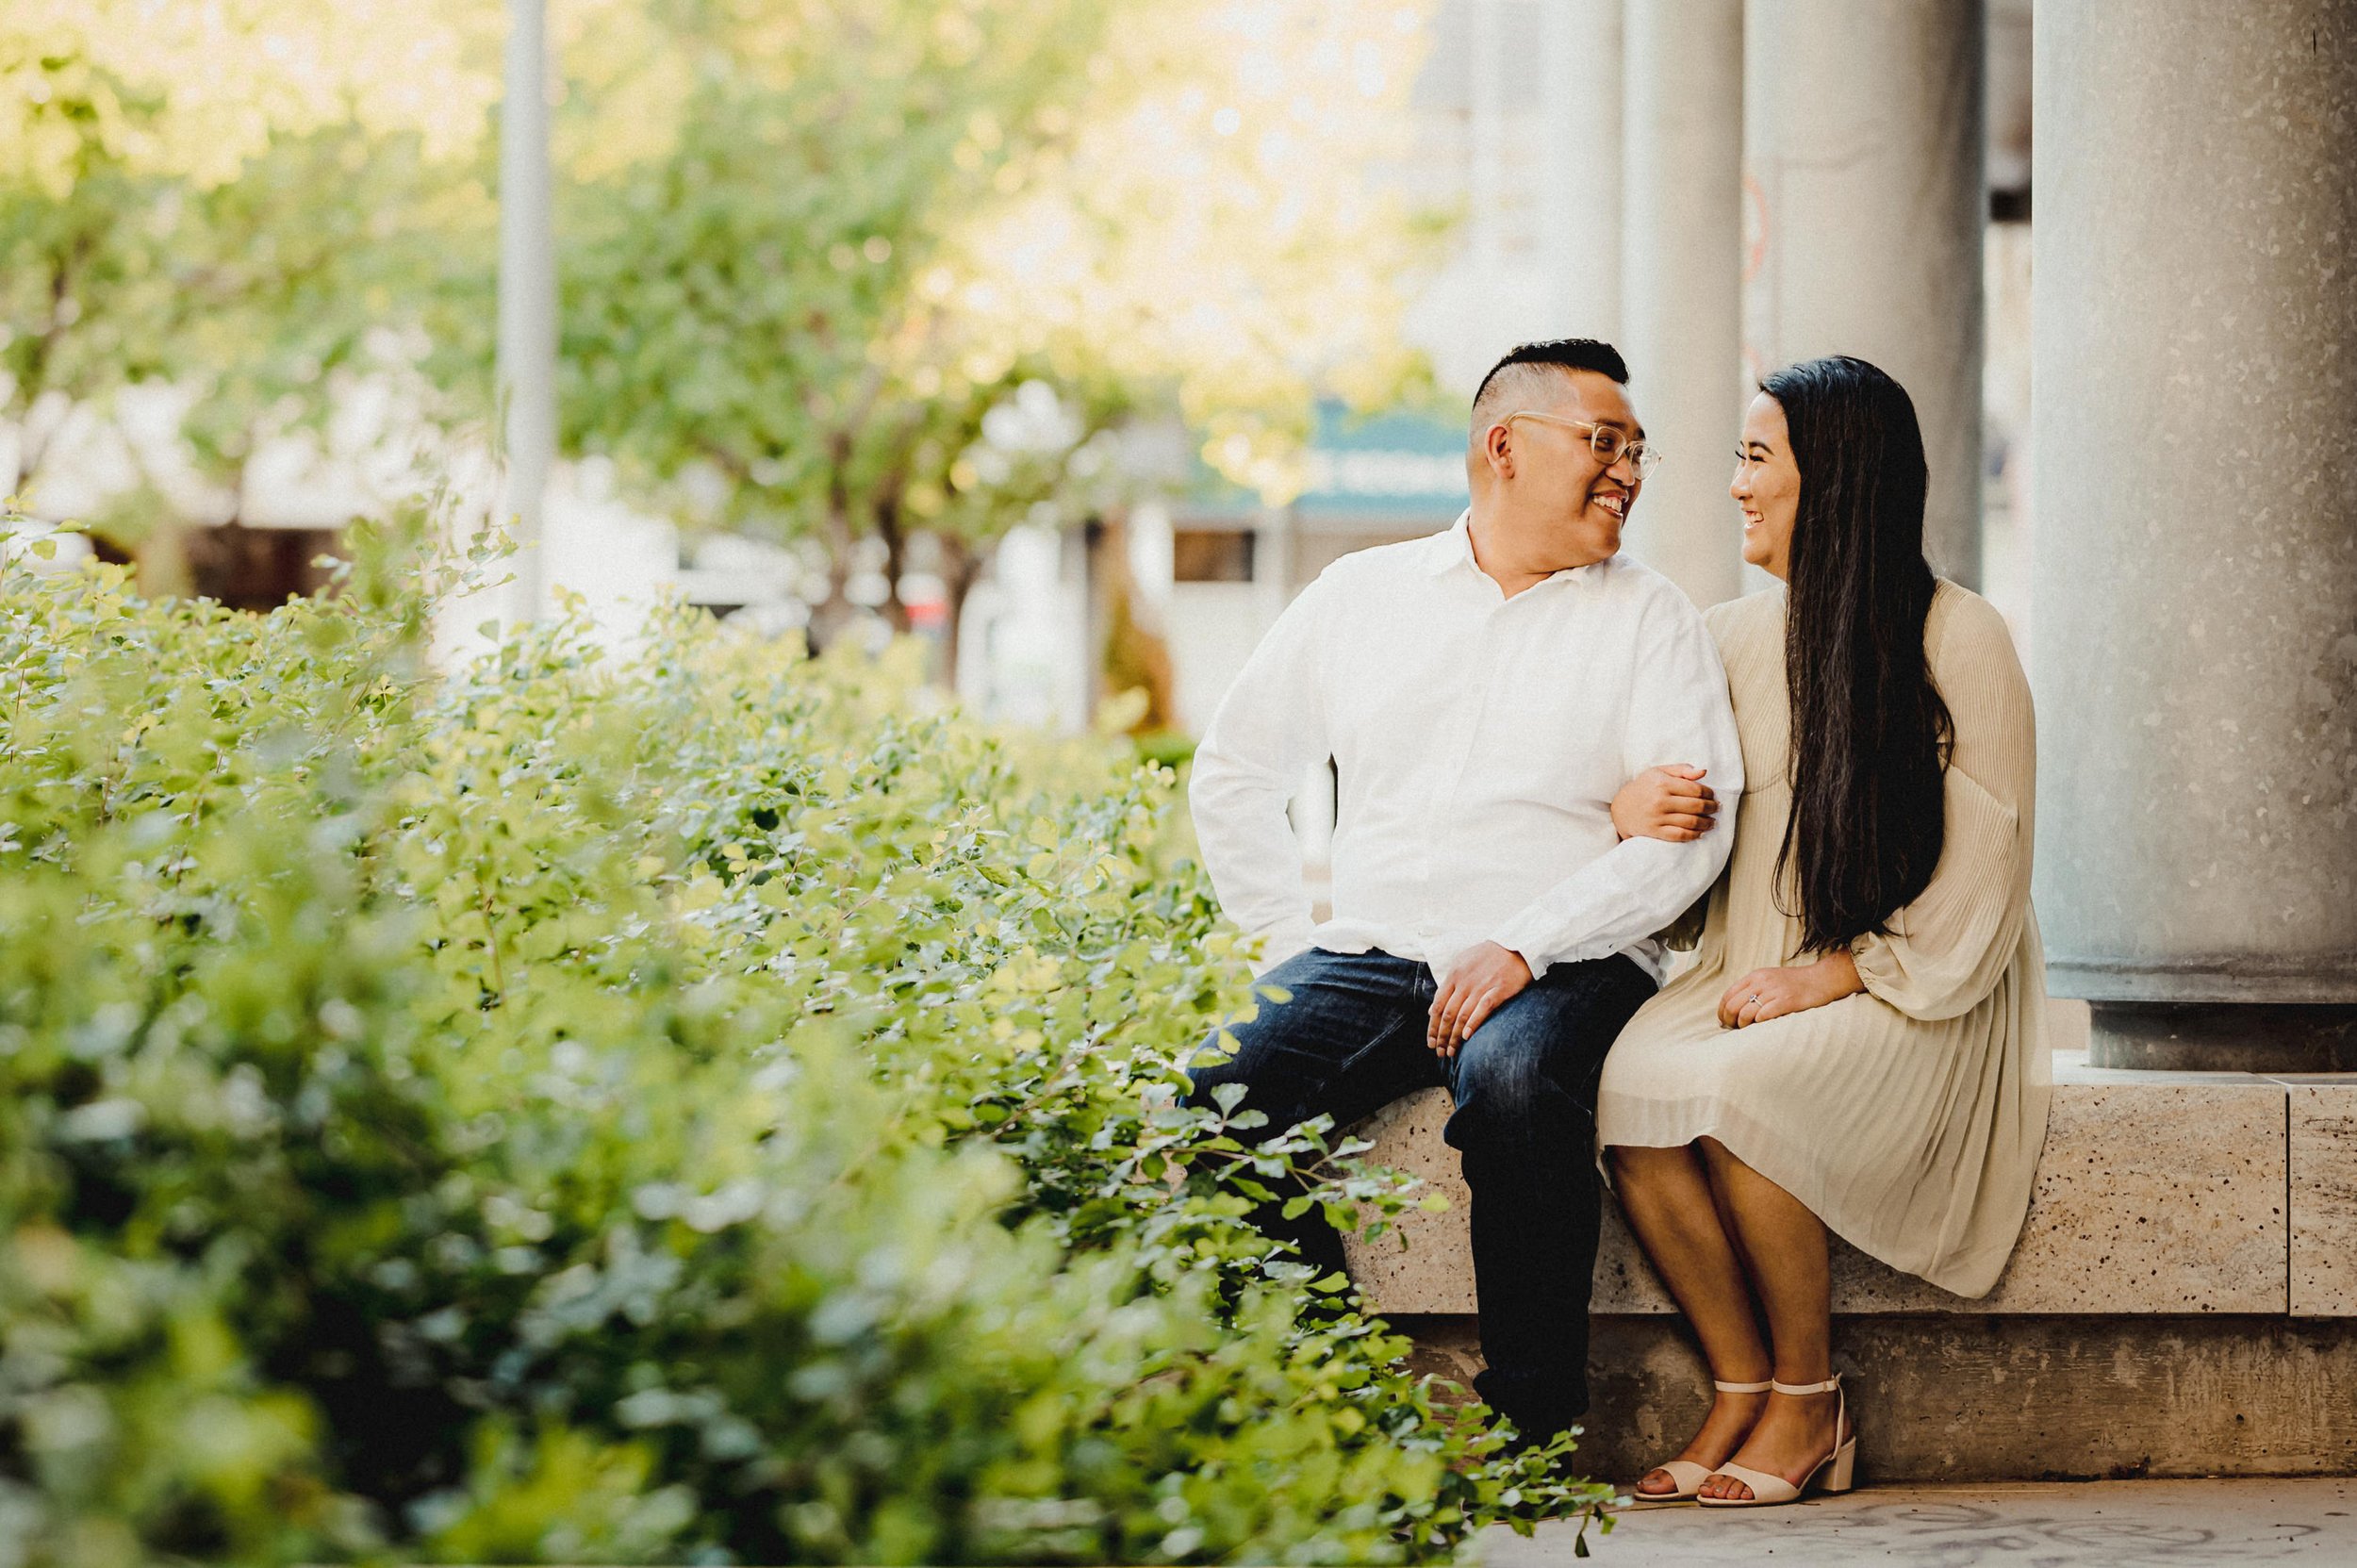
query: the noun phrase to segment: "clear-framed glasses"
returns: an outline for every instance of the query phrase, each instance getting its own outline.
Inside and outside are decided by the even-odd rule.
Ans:
[[[1530,410],[1522,410],[1506,415],[1500,422],[1510,424],[1515,420],[1531,419],[1587,431],[1591,450],[1602,464],[1609,468],[1625,456],[1636,466],[1640,483],[1659,465],[1661,454],[1642,439],[1631,440],[1618,427]]]

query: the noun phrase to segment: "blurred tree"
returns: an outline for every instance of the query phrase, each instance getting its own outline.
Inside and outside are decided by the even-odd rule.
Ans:
[[[703,487],[715,520],[823,539],[830,563],[829,591],[813,630],[822,639],[847,619],[855,545],[871,536],[884,546],[884,612],[898,630],[910,624],[901,595],[911,528],[944,516],[962,455],[981,436],[983,418],[1036,369],[1011,353],[986,355],[935,277],[959,225],[1063,136],[1112,7],[1099,0],[823,0],[755,6],[692,0],[661,10],[593,1],[573,10],[563,56],[585,90],[569,100],[564,161],[580,176],[562,199],[564,427],[569,443],[608,451],[645,476]],[[600,132],[620,117],[653,136],[619,157]]]
[[[1422,8],[1364,0],[1182,8],[1130,0],[686,0],[655,9],[633,0],[579,0],[561,16],[571,94],[560,124],[560,158],[576,179],[561,208],[566,439],[705,501],[712,520],[825,542],[831,573],[813,630],[822,639],[849,618],[861,540],[882,545],[881,613],[906,629],[902,586],[915,533],[931,535],[953,657],[958,612],[987,541],[1026,517],[1118,502],[1110,432],[1140,414],[1182,413],[1218,470],[1284,501],[1315,389],[1381,398],[1414,371],[1391,332],[1415,225],[1351,176],[1387,150],[1421,35]]]
[[[11,0],[0,22],[0,170],[62,200],[87,173],[91,144],[140,173],[178,174],[209,188],[232,179],[277,134],[351,124],[374,133],[416,130],[435,157],[464,152],[478,139],[483,112],[497,99],[496,45],[503,25],[498,6],[480,0],[239,0],[159,5],[151,0]]]
[[[459,160],[473,157],[497,78],[470,62],[486,50],[480,5],[446,0],[397,5],[351,0],[329,8],[297,0],[159,8],[128,0],[22,0],[0,16],[0,433],[13,439],[13,462],[0,453],[0,489],[30,487],[71,430],[113,418],[121,393],[141,388],[159,392],[186,443],[161,454],[128,442],[144,473],[140,502],[121,543],[172,557],[170,520],[234,521],[243,494],[238,469],[260,435],[322,415],[344,378],[415,358],[429,339],[463,347],[472,311],[440,309],[487,275],[455,240],[488,222],[489,194]]]
[[[1115,432],[1162,419],[1195,431],[1211,468],[1279,503],[1290,496],[1315,392],[1377,402],[1417,372],[1393,333],[1417,224],[1355,176],[1393,149],[1428,0],[1239,0],[1210,8],[1136,0],[554,0],[565,444],[617,458],[632,492],[699,521],[822,542],[829,567],[820,635],[869,603],[905,628],[913,564],[935,569],[948,636],[989,542],[1017,520],[1117,509],[1133,476]],[[14,431],[25,475],[74,413],[103,414],[125,388],[168,386],[190,481],[174,510],[205,522],[237,516],[240,465],[261,439],[325,414],[354,379],[414,370],[437,420],[487,414],[495,217],[487,133],[504,18],[500,0],[250,0],[157,8],[146,0],[19,0],[0,21],[0,437]]]

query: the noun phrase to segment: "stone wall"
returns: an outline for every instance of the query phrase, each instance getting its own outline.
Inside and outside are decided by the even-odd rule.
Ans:
[[[1836,1363],[1854,1380],[1869,1471],[1894,1479],[2357,1472],[2357,1076],[2103,1071],[2076,1052],[2057,1054],[2052,1117],[2021,1240],[1997,1287],[1978,1301],[1952,1296],[1835,1242]],[[1596,1474],[1617,1474],[1675,1449],[1700,1417],[1707,1377],[1671,1302],[1608,1200],[1595,1279],[1591,1444]],[[1437,1370],[1465,1376],[1478,1367],[1464,1186],[1441,1134],[1449,1101],[1439,1091],[1401,1101],[1366,1124],[1377,1162],[1422,1175],[1455,1205],[1442,1214],[1410,1213],[1396,1234],[1351,1246],[1352,1271],[1376,1310],[1410,1328]]]

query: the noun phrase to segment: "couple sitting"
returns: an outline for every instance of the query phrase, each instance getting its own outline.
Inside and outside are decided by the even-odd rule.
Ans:
[[[1473,505],[1447,533],[1343,557],[1281,615],[1225,699],[1196,755],[1191,796],[1204,859],[1227,913],[1263,942],[1264,980],[1286,996],[1234,1031],[1238,1050],[1197,1060],[1195,1098],[1236,1082],[1277,1131],[1323,1114],[1344,1126],[1417,1089],[1446,1086],[1468,1186],[1487,1402],[1531,1437],[1563,1430],[1586,1409],[1586,1314],[1599,1225],[1599,1148],[1631,1228],[1699,1336],[1719,1396],[1685,1451],[1639,1481],[1639,1497],[1758,1505],[1850,1484],[1855,1438],[1830,1359],[1828,1228],[1882,1261],[1968,1296],[1994,1284],[2024,1215],[2047,1107],[2041,949],[2029,908],[2034,758],[2031,698],[2004,624],[1986,601],[1932,574],[1921,553],[1926,462],[1910,399],[1891,378],[1855,358],[1818,359],[1770,375],[1744,420],[1731,492],[1742,511],[1742,556],[1786,585],[1700,614],[1671,582],[1616,552],[1652,461],[1613,349],[1574,338],[1520,347],[1492,370],[1475,399],[1468,455]],[[1314,926],[1286,806],[1308,768],[1331,758],[1340,781],[1330,921]],[[1342,1240],[1314,1209],[1289,1222],[1280,1193],[1255,1218],[1321,1270],[1342,1268]],[[1697,963],[1664,987],[1664,934],[1700,915]]]

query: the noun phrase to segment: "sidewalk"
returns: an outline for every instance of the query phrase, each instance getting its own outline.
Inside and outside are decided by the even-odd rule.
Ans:
[[[1805,1568],[1843,1568],[1866,1564],[1916,1568],[2184,1568],[2282,1562],[2357,1568],[2357,1477],[2332,1478],[2170,1480],[1867,1488],[1844,1496],[1755,1510],[1704,1510],[1689,1505],[1633,1510],[1621,1514],[1610,1536],[1590,1534],[1591,1560],[1606,1568],[1661,1568],[1730,1564],[1789,1563]],[[1530,1540],[1495,1528],[1479,1541],[1486,1568],[1555,1568],[1574,1562],[1570,1526],[1541,1526]]]

